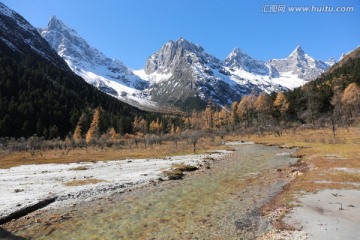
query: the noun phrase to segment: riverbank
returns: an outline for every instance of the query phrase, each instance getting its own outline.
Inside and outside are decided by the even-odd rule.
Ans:
[[[7,217],[13,213],[37,204],[47,199],[55,199],[49,207],[54,208],[75,205],[83,202],[105,197],[118,192],[128,191],[140,186],[158,182],[168,178],[164,175],[164,171],[168,170],[174,165],[184,164],[198,167],[202,165],[209,159],[218,159],[231,153],[231,151],[220,150],[215,152],[206,154],[178,156],[169,157],[158,159],[132,159],[116,161],[83,162],[79,163],[59,164],[36,164],[19,166],[8,169],[0,169],[0,220]]]
[[[289,157],[293,150],[282,149],[257,145],[234,145],[234,152],[214,162],[209,169],[206,168],[188,175],[181,181],[168,181],[151,184],[141,189],[108,196],[94,201],[90,201],[56,210],[43,209],[13,222],[3,225],[4,229],[16,235],[36,239],[61,239],[65,238],[80,239],[154,239],[193,239],[237,239],[242,236],[246,239],[252,239],[269,228],[270,224],[262,219],[260,210],[262,206],[273,198],[291,178],[291,171],[288,167],[297,160]]]
[[[269,145],[275,145],[287,148],[296,147],[301,148],[294,154],[302,158],[300,162],[302,169],[298,177],[285,187],[283,191],[268,204],[262,208],[263,215],[272,221],[276,228],[258,239],[317,239],[321,240],[332,239],[359,239],[360,232],[358,226],[360,222],[360,201],[359,197],[360,191],[360,151],[358,147],[360,142],[359,129],[355,128],[347,130],[338,128],[335,139],[330,129],[308,130],[297,132],[288,132],[279,137],[268,135],[260,137],[256,136],[249,138],[258,143]]]

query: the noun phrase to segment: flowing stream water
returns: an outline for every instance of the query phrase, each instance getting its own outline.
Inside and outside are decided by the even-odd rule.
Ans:
[[[234,146],[236,150],[230,155],[211,165],[211,169],[205,169],[187,176],[182,180],[162,182],[156,185],[120,194],[115,194],[106,199],[102,199],[72,207],[67,213],[68,219],[50,224],[36,223],[30,224],[15,233],[19,236],[29,237],[34,239],[157,239],[253,239],[259,234],[269,228],[269,224],[261,217],[260,208],[279,192],[288,180],[278,177],[279,169],[297,161],[298,160],[290,157],[293,150],[251,144],[247,145]]]

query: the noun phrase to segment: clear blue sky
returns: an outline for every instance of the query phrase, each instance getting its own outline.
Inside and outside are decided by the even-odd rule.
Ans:
[[[301,45],[306,52],[317,59],[326,60],[331,57],[336,58],[360,45],[360,0],[355,0],[2,0],[4,4],[21,14],[35,27],[45,27],[53,14],[70,27],[75,29],[91,45],[110,57],[120,59],[130,68],[137,69],[143,67],[147,58],[169,40],[175,40],[181,37],[198,44],[202,45],[207,52],[221,59],[225,58],[233,48],[238,47],[245,51],[252,57],[266,61],[272,58],[282,58],[288,56],[297,45]],[[287,8],[286,13],[266,13],[261,10],[269,11],[269,6],[263,6],[279,4],[288,6],[354,6],[354,11],[350,13],[331,13],[327,12],[299,13],[289,12]]]

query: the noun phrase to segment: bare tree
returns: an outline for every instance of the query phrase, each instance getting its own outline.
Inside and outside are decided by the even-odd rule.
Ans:
[[[198,142],[202,135],[200,131],[187,131],[182,134],[187,137],[189,142],[192,144],[193,148],[193,152],[196,153],[196,146]]]

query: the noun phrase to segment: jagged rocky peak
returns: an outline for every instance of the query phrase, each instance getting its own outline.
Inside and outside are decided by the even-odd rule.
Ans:
[[[304,51],[299,44],[295,49],[287,58],[281,59],[274,59],[269,61],[269,64],[275,68],[281,73],[290,73],[294,74],[301,79],[308,81],[312,80],[319,76],[322,73],[326,71],[329,67],[329,65],[322,61],[316,60],[310,56]]]
[[[193,43],[183,38],[179,38],[178,40],[174,41],[169,41],[162,46],[159,51],[155,53],[149,57],[146,63],[145,69],[145,73],[150,74],[155,72],[164,74],[171,73],[176,67],[180,65],[203,64],[209,64],[213,67],[219,67],[220,62],[221,61],[209,54],[207,54],[201,46]]]
[[[43,38],[45,38],[52,47],[57,51],[59,55],[66,58],[66,56],[75,56],[75,54],[77,58],[87,58],[88,62],[89,61],[96,56],[93,55],[100,55],[96,49],[92,49],[86,41],[82,39],[80,35],[73,29],[67,26],[60,20],[55,16],[50,19],[47,28],[42,29],[38,29]]]
[[[231,68],[236,69],[241,69],[248,72],[260,75],[275,77],[279,76],[279,74],[277,70],[266,63],[262,61],[258,60],[255,59],[251,57],[246,53],[240,49],[239,48],[235,48],[228,56],[225,60],[225,65]]]
[[[48,29],[64,28],[65,27],[64,23],[60,20],[54,15],[53,15],[50,20],[48,24]]]
[[[70,34],[75,37],[81,38],[81,36],[73,29],[67,26],[64,22],[59,19],[54,15],[49,20],[47,28],[40,30],[55,31],[65,34]]]
[[[306,53],[305,52],[301,46],[299,45],[297,45],[297,46],[294,50],[290,55],[289,57],[294,56],[305,56]]]

